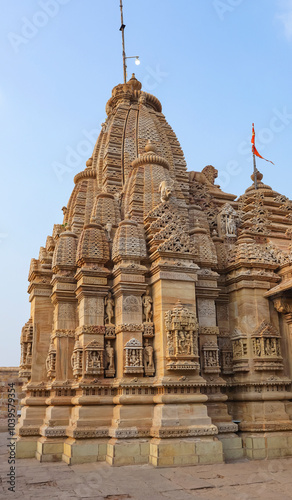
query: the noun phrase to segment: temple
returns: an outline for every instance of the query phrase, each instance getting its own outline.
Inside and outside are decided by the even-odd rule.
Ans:
[[[145,464],[164,466],[216,463],[243,458],[259,459],[292,456],[292,253],[292,202],[263,183],[261,173],[257,173],[257,190],[253,184],[239,197],[224,192],[215,184],[218,171],[209,164],[200,172],[188,171],[183,152],[175,134],[162,113],[162,106],[157,98],[141,90],[141,83],[133,76],[127,83],[115,86],[106,107],[107,117],[85,169],[74,177],[75,186],[64,212],[63,224],[56,224],[36,260],[32,259],[29,272],[31,317],[22,329],[20,375],[25,381],[21,415],[17,428],[17,454],[18,458],[35,457],[41,461],[64,461],[69,464],[104,461],[112,465]]]

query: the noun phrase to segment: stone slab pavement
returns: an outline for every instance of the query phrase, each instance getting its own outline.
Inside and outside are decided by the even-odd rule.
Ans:
[[[64,462],[52,463],[40,463],[35,459],[16,460],[16,493],[8,491],[7,474],[9,470],[8,459],[8,433],[0,433],[0,499],[42,500],[124,500],[128,499],[139,500],[235,500],[281,500],[292,499],[292,458],[275,460],[253,461],[244,460],[240,462],[216,465],[191,466],[171,468],[154,468],[148,465],[136,466],[111,467],[107,464],[96,463],[67,466]]]

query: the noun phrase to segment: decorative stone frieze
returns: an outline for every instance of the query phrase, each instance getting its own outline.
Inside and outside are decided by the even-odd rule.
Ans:
[[[117,334],[121,332],[143,332],[144,328],[143,324],[121,324],[116,326],[116,332]]]

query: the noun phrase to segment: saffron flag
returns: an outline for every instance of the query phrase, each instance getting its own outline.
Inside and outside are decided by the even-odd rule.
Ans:
[[[252,125],[252,137],[251,141],[252,145],[252,150],[253,154],[254,154],[258,157],[273,164],[273,165],[275,164],[271,161],[266,159],[259,154],[255,146],[255,139],[254,122]]]

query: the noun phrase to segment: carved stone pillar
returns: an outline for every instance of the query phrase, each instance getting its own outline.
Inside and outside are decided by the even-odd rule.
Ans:
[[[44,256],[49,257],[44,248],[42,253],[40,251],[41,260],[32,259],[29,274],[29,278],[30,284],[28,290],[30,295],[31,309],[31,320],[25,325],[22,336],[22,354],[20,370],[20,375],[24,374],[28,381],[24,387],[26,392],[20,418],[16,428],[19,435],[17,446],[17,456],[22,458],[29,457],[34,457],[37,449],[37,440],[40,434],[40,428],[43,422],[46,410],[46,400],[49,394],[44,383],[46,379],[46,359],[50,343],[51,326],[53,321],[53,308],[50,297],[51,293],[50,280],[52,273],[47,264],[44,260]]]
[[[78,326],[75,332],[75,343],[71,360],[75,381],[73,385],[76,395],[72,400],[73,406],[66,432],[68,439],[65,441],[63,459],[67,464],[81,463],[85,460],[99,460],[104,459],[109,426],[111,422],[113,409],[113,393],[106,382],[108,364],[105,343],[110,333],[111,355],[111,364],[110,377],[115,375],[115,339],[114,310],[110,325],[105,325],[105,299],[108,295],[109,287],[108,283],[109,271],[101,266],[89,267],[85,266],[81,267],[76,274],[77,285],[75,293],[78,300]],[[86,441],[87,452],[86,459],[79,451]]]
[[[262,458],[270,456],[273,438],[270,432],[284,433],[292,431],[292,423],[284,405],[291,397],[289,390],[290,381],[283,372],[283,364],[281,355],[279,321],[271,308],[268,300],[265,296],[271,288],[271,284],[279,281],[271,268],[275,268],[278,264],[270,264],[266,270],[264,263],[254,269],[252,263],[246,263],[244,268],[243,263],[237,265],[227,276],[227,282],[230,300],[230,322],[232,331],[233,355],[233,370],[237,377],[231,384],[229,392],[229,406],[234,418],[240,421],[239,428],[244,442],[249,444],[246,455],[250,458]],[[241,259],[247,259],[247,252],[260,258],[264,249],[254,243],[252,239],[244,236],[240,242],[237,252]],[[261,436],[266,437],[265,444],[261,450],[261,457],[257,456],[257,449]],[[279,457],[282,452],[279,445]]]
[[[144,377],[153,376],[153,371],[146,373],[144,363],[144,334],[142,297],[146,289],[145,271],[142,267],[135,269],[136,264],[128,270],[117,266],[115,271],[113,288],[115,300],[116,317],[117,371],[116,375],[118,379],[118,391],[114,400],[116,404],[109,433],[112,438],[108,449],[109,453],[107,459],[110,464],[119,463],[115,453],[116,446],[123,446],[123,439],[136,437],[141,438],[148,436],[151,424],[152,408],[149,404],[143,405],[143,401],[147,402],[151,398],[150,387],[145,397],[145,387],[149,387],[149,379]]]
[[[206,381],[206,385],[202,390],[208,397],[207,408],[213,424],[217,426],[218,430],[218,437],[223,444],[224,456],[227,459],[243,457],[243,452],[241,440],[237,437],[236,433],[238,429],[237,425],[233,422],[226,403],[228,398],[225,392],[226,383],[221,376],[221,370],[219,352],[218,337],[220,332],[217,323],[217,319],[216,300],[219,294],[219,289],[217,283],[219,276],[217,272],[205,267],[198,271],[198,282],[196,286],[199,328],[200,355],[202,375]]]
[[[164,458],[165,453],[169,453],[169,460],[180,460],[172,456],[171,449],[180,448],[182,438],[187,437],[189,442],[185,450],[183,459],[185,464],[195,463],[204,459],[200,456],[200,444],[198,440],[189,439],[205,436],[206,446],[214,449],[213,461],[218,462],[222,461],[222,444],[218,441],[214,441],[213,437],[218,432],[207,413],[206,402],[208,398],[205,394],[201,394],[201,389],[206,383],[199,375],[198,328],[196,313],[196,300],[195,285],[198,267],[187,258],[181,266],[177,265],[177,259],[186,257],[186,242],[181,250],[182,255],[171,253],[163,255],[153,254],[152,274],[151,278],[154,313],[153,317],[155,332],[154,348],[157,353],[157,393],[154,399],[155,405],[151,433],[153,437],[150,447],[150,462],[155,465],[165,465],[168,459]],[[176,303],[179,297],[181,303]],[[180,438],[176,441],[173,437]]]
[[[273,299],[274,306],[280,316],[280,322],[283,317],[283,328],[282,349],[284,353],[292,352],[292,299],[288,296],[282,295],[284,296],[277,297]],[[291,356],[285,356],[284,361],[285,370],[289,377],[291,381],[292,378],[292,360]],[[288,414],[292,421],[292,403],[289,401],[287,401],[285,406]]]

